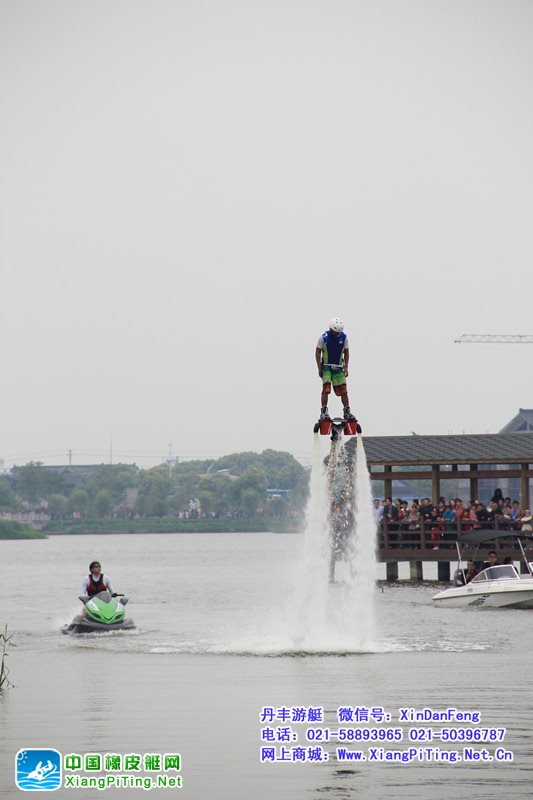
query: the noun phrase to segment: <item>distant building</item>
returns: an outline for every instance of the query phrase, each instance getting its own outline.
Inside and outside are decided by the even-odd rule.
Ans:
[[[533,432],[533,409],[524,409],[520,408],[518,414],[499,431],[499,433]]]
[[[499,432],[500,434],[513,433],[529,433],[533,432],[533,409],[524,409],[520,408],[518,414],[503,427]],[[520,483],[519,479],[509,479],[500,481],[502,490],[514,499],[520,497]],[[497,464],[495,468],[501,468]],[[511,465],[517,468],[518,465]]]

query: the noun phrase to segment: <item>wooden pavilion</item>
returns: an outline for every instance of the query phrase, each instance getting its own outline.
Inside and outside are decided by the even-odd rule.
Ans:
[[[520,501],[523,508],[530,508],[530,491],[529,482],[533,475],[533,432],[515,433],[429,436],[418,435],[385,437],[364,437],[364,444],[372,481],[384,481],[385,495],[392,497],[392,482],[400,480],[431,480],[432,492],[432,502],[436,503],[443,492],[443,484],[446,480],[470,479],[470,497],[464,499],[476,499],[479,494],[479,480],[485,478],[493,480],[515,478],[520,479]],[[352,440],[347,443],[348,451],[353,450],[356,441]],[[406,470],[405,467],[421,467],[418,471]]]
[[[533,476],[533,432],[503,433],[475,435],[364,437],[364,444],[371,480],[384,482],[384,496],[393,498],[393,481],[410,480],[431,480],[431,502],[436,503],[445,492],[446,480],[468,479],[469,483],[469,496],[465,500],[479,498],[479,481],[485,478],[495,481],[512,478],[519,478],[521,507],[530,508],[530,480]],[[402,543],[397,534],[389,534],[385,525],[384,530],[379,533],[378,560],[386,563],[388,580],[396,580],[398,576],[398,561],[410,561],[412,579],[419,580],[423,578],[422,569],[423,561],[437,561],[439,580],[450,580],[450,563],[455,557],[455,545],[451,541],[434,550],[431,534],[423,529],[415,546],[407,542]],[[516,557],[516,553],[496,544],[499,556]],[[356,439],[350,439],[346,445],[348,453],[353,454]]]

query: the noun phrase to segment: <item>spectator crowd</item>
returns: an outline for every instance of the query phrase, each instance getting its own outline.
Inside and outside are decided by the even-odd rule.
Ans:
[[[528,532],[533,531],[531,510],[522,509],[519,502],[503,495],[501,489],[497,488],[488,505],[477,499],[464,502],[459,498],[446,499],[442,496],[436,505],[428,498],[414,499],[410,502],[399,497],[393,502],[391,497],[373,500],[373,511],[375,520],[379,527],[390,532],[389,542],[398,541],[398,531],[404,532],[399,539],[404,540],[416,538],[416,534],[405,535],[405,532],[415,532],[424,529],[430,532],[434,550],[438,550],[443,539],[456,537],[445,535],[451,532],[475,530],[486,528],[495,528]]]

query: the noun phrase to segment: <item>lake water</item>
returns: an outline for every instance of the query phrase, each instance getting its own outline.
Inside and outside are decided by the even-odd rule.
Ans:
[[[351,652],[333,637],[325,651],[299,650],[294,633],[294,592],[302,550],[302,536],[266,534],[197,534],[193,535],[59,536],[40,541],[0,541],[0,623],[16,633],[8,660],[15,688],[0,693],[0,796],[9,800],[22,796],[14,784],[16,751],[26,748],[54,748],[65,754],[181,754],[182,788],[145,790],[140,788],[60,789],[53,796],[92,800],[97,797],[207,800],[330,798],[413,798],[530,798],[533,784],[532,678],[533,618],[531,611],[439,609],[430,604],[434,586],[377,587],[374,604],[372,644],[363,652]],[[320,725],[291,724],[302,747],[319,744],[304,740],[307,727],[338,731],[337,708],[382,708],[392,716],[392,723],[376,723],[366,727],[400,726],[407,737],[409,724],[397,722],[399,707],[479,710],[482,727],[507,728],[503,746],[514,754],[513,762],[433,763],[356,763],[335,758],[340,743],[354,750],[357,744],[332,740],[323,745],[329,761],[260,764],[261,732],[261,708],[323,708],[324,722]],[[138,626],[135,631],[102,636],[74,637],[61,635],[60,630],[82,607],[77,598],[89,561],[99,558],[115,589],[131,597],[128,612]],[[344,621],[347,630],[362,621],[356,608]],[[432,746],[444,750],[465,745],[432,741]],[[387,749],[422,746],[405,740]],[[332,588],[331,601],[334,605],[341,586]],[[447,723],[431,724],[438,730]]]

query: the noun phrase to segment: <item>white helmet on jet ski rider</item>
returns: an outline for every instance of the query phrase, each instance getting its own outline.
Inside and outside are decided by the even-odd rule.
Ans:
[[[338,317],[331,318],[329,325],[329,329],[337,333],[341,333],[344,328],[344,324],[342,319]]]

